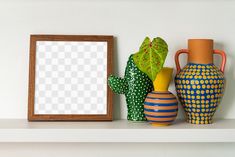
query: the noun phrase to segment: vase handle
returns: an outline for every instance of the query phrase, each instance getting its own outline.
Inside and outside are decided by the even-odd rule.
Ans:
[[[180,72],[181,68],[180,69],[179,56],[180,54],[184,53],[188,54],[189,50],[188,52],[188,49],[180,49],[182,50],[178,50],[175,55],[175,62],[176,66],[177,74]]]
[[[222,59],[222,62],[220,68],[220,70],[223,74],[224,72],[226,61],[226,55],[224,51],[220,50],[214,50],[214,54],[218,54],[221,55]]]

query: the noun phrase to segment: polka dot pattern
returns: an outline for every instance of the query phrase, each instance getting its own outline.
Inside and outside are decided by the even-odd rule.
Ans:
[[[126,93],[128,89],[128,84],[126,80],[126,79],[121,78],[116,76],[111,75],[110,77],[109,75],[108,81],[109,85],[113,92],[114,92],[118,94],[126,94]]]
[[[180,101],[183,106],[187,116],[187,121],[194,124],[207,124],[212,123],[212,118],[221,99],[223,94],[224,86],[224,77],[222,72],[218,70],[216,66],[212,64],[197,64],[189,63],[183,69],[180,73],[176,75],[175,81],[177,93]]]
[[[152,82],[147,75],[139,70],[135,64],[133,59],[133,55],[132,54],[129,58],[125,71],[125,76],[123,79],[116,77],[113,76],[109,77],[109,85],[113,91],[119,94],[125,94],[126,98],[128,113],[127,119],[133,121],[146,121],[146,119],[144,113],[144,102],[147,95],[147,94],[153,90],[153,86]]]

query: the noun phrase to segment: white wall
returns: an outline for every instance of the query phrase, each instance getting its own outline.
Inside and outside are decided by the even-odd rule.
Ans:
[[[130,54],[138,50],[138,48],[145,36],[153,37],[158,36],[162,37],[169,43],[169,53],[165,66],[175,66],[173,61],[176,50],[186,47],[188,38],[210,38],[214,39],[216,43],[215,48],[223,49],[227,52],[228,58],[228,62],[226,69],[227,86],[224,98],[216,115],[217,117],[228,118],[235,118],[235,97],[233,96],[235,92],[235,70],[234,65],[235,53],[235,1],[229,0],[0,0],[0,104],[0,118],[26,118],[27,112],[28,63],[29,53],[29,34],[109,34],[115,36],[115,74],[123,75],[127,59]],[[115,98],[115,118],[126,118],[126,110],[125,97],[116,95]],[[173,83],[170,90],[174,91]]]

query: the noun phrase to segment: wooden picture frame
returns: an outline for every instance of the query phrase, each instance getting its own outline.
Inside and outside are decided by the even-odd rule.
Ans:
[[[107,84],[107,79],[112,71],[113,36],[81,35],[30,35],[30,53],[29,76],[28,101],[28,120],[31,121],[108,121],[112,120],[112,93]]]

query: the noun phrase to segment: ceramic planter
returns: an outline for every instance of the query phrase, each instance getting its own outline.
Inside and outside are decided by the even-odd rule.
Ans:
[[[194,124],[208,124],[212,123],[212,118],[221,99],[223,95],[224,87],[225,82],[223,73],[226,61],[226,57],[224,52],[220,50],[213,50],[213,40],[207,39],[189,39],[188,44],[188,49],[183,49],[176,52],[175,59],[177,69],[177,73],[175,79],[175,83],[178,97],[184,109],[186,116],[188,122]],[[179,61],[178,56],[183,53],[188,54],[188,64],[182,69],[180,69]],[[222,62],[221,67],[219,70],[213,63],[213,54],[218,54],[222,56]]]
[[[178,110],[178,102],[176,98],[172,93],[168,91],[168,88],[172,75],[173,68],[163,68],[157,75],[157,76],[154,82],[154,91],[150,92],[147,96],[144,103],[144,112],[147,119],[152,125],[157,126],[163,126],[171,124],[176,118]]]

